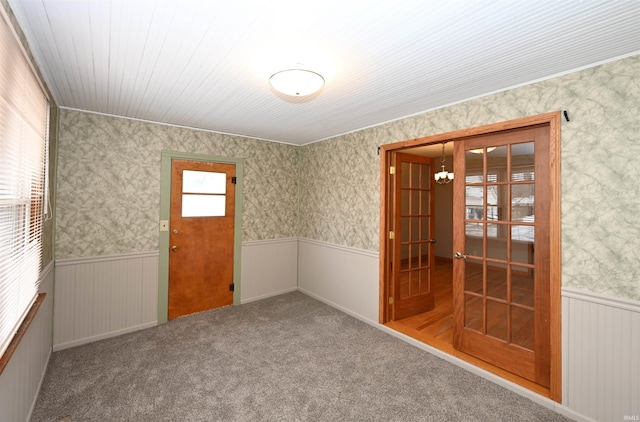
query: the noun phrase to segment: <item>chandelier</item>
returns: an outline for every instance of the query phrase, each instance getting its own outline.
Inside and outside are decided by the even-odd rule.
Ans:
[[[446,141],[442,143],[441,167],[443,169],[439,172],[436,172],[434,176],[436,183],[441,184],[447,184],[451,182],[454,178],[454,174],[449,172],[445,170],[445,147]]]

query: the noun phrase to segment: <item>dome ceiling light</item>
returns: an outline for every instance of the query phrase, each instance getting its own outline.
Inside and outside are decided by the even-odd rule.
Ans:
[[[320,74],[309,70],[301,69],[286,69],[278,72],[272,75],[269,80],[271,86],[276,90],[286,95],[300,97],[310,95],[318,91],[324,86],[325,80]]]

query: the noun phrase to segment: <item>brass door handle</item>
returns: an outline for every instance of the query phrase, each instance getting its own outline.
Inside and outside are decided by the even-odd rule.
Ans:
[[[171,249],[173,252],[177,252],[178,251],[178,247],[174,245],[174,246],[171,247]]]
[[[455,252],[454,258],[455,257],[457,259],[467,259],[467,255],[465,255],[460,252]]]

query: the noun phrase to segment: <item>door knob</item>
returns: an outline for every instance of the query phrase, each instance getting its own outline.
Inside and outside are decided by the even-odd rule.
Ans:
[[[460,252],[455,252],[454,258],[455,257],[457,259],[467,259],[467,255],[465,255]]]
[[[437,240],[435,239],[430,239],[429,242],[433,244],[437,243]]]
[[[173,252],[177,252],[178,251],[178,247],[174,245],[174,246],[171,247],[171,249]]]

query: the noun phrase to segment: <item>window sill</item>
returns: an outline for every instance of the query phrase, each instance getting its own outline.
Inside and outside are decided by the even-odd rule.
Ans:
[[[0,376],[8,364],[11,358],[34,319],[41,305],[44,301],[46,293],[40,293],[33,304],[5,352],[0,359]]]

